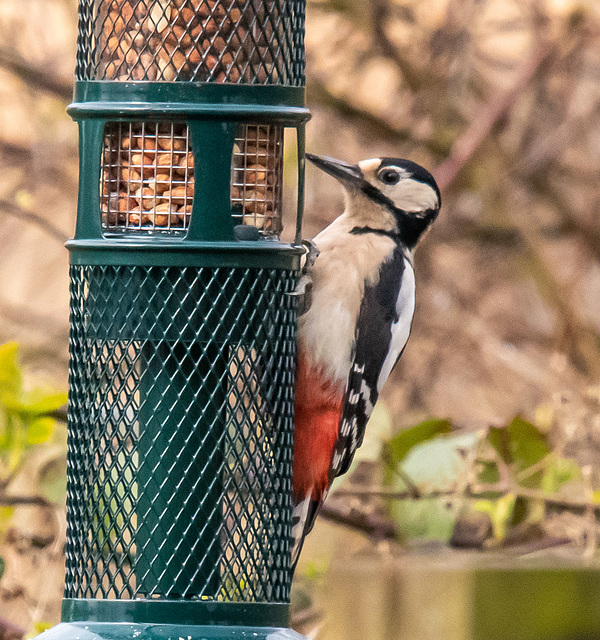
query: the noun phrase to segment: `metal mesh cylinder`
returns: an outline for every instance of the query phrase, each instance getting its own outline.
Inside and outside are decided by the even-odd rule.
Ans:
[[[71,269],[70,419],[66,598],[127,599],[150,598],[218,600],[228,602],[287,602],[290,588],[291,476],[296,311],[291,296],[296,277],[293,271],[274,269],[73,265]]]
[[[191,81],[301,86],[304,79],[303,31],[304,27],[304,2],[289,0],[80,0],[78,52],[76,75],[77,80],[157,81]]]

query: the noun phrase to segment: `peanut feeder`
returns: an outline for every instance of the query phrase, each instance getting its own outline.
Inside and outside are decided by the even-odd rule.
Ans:
[[[304,104],[303,0],[80,0],[75,99],[68,109],[80,128],[80,190],[75,237],[67,243],[71,259],[71,304],[67,563],[62,623],[45,634],[47,638],[180,638],[297,638],[288,626],[290,580],[291,489],[296,303],[290,294],[297,283],[302,250],[299,245],[303,195],[304,125],[309,116]],[[296,134],[299,170],[294,244],[281,243],[284,163],[284,129]]]

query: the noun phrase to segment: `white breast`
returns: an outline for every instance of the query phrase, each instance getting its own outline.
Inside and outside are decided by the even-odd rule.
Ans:
[[[392,333],[390,349],[384,362],[378,378],[377,387],[379,393],[390,374],[409,337],[415,306],[415,283],[414,270],[410,261],[405,257],[404,259],[405,269],[403,274],[401,286],[396,304],[396,311],[398,315],[398,319],[392,326]]]
[[[338,218],[314,239],[320,253],[311,272],[313,283],[311,307],[299,320],[299,340],[305,354],[310,357],[313,366],[322,370],[328,379],[345,386],[351,365],[352,348],[354,344],[356,325],[364,292],[364,283],[374,284],[378,281],[381,264],[394,252],[395,244],[391,238],[375,234],[352,235],[348,231],[355,225],[344,215]],[[414,297],[414,277],[412,289]]]

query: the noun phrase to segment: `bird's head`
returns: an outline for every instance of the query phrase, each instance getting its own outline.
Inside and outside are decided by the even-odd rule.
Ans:
[[[426,169],[409,160],[394,158],[374,158],[363,160],[357,164],[351,164],[331,158],[306,153],[306,158],[327,173],[335,177],[342,185],[346,194],[347,204],[347,213],[360,224],[362,217],[366,226],[397,233],[401,241],[409,248],[413,248],[423,233],[438,215],[441,203],[441,195],[434,178]]]

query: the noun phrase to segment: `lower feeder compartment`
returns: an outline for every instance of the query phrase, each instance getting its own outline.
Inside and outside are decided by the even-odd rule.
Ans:
[[[286,269],[72,265],[71,270],[72,319],[70,373],[68,499],[68,531],[65,598],[69,599],[132,600],[140,599],[197,600],[222,602],[287,603],[290,589],[291,485],[296,308],[292,292],[298,272]]]

